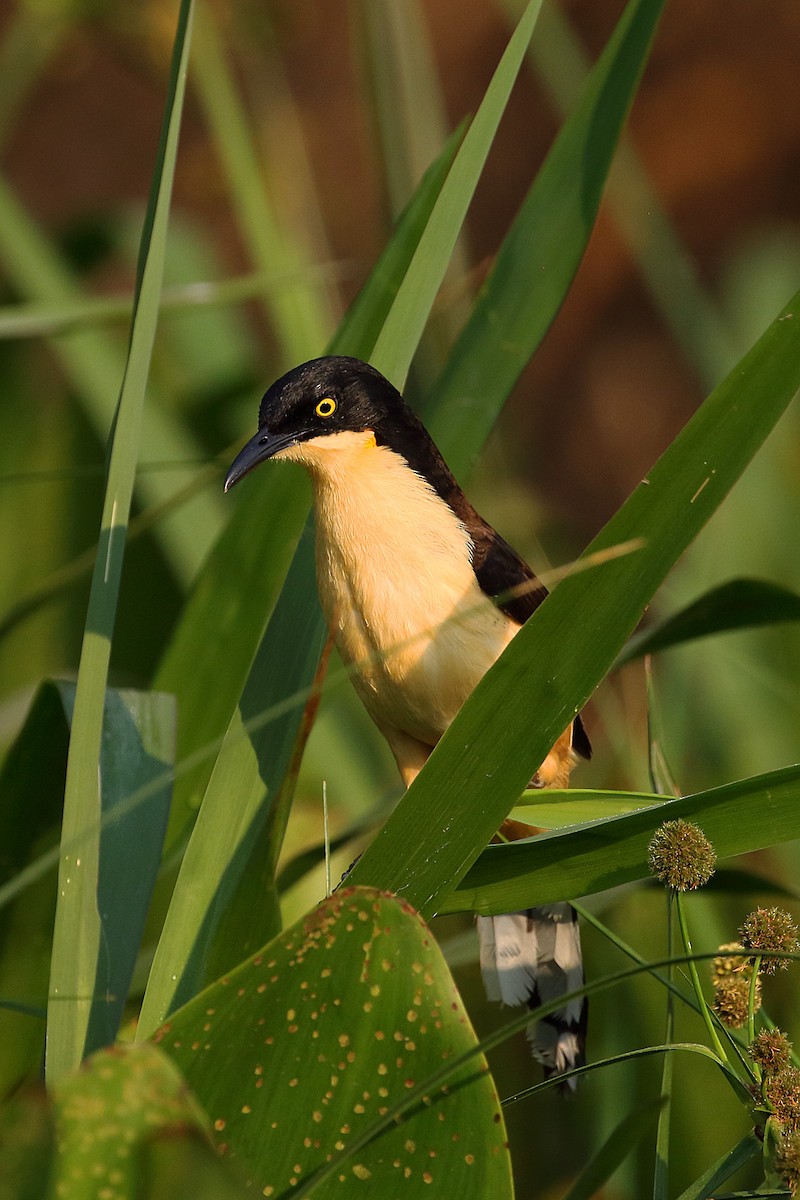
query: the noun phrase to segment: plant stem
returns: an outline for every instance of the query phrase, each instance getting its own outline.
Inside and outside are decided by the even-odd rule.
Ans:
[[[701,1014],[704,1020],[713,1046],[722,1062],[729,1063],[728,1057],[715,1029],[709,1008],[703,995],[695,962],[690,957],[687,962],[687,966],[691,982],[697,998]],[[682,893],[675,891],[675,898],[676,910],[683,946],[687,956],[693,954],[683,902]]]

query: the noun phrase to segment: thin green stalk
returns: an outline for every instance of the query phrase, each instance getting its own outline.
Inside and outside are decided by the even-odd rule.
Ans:
[[[661,1106],[658,1117],[653,1180],[653,1200],[667,1200],[669,1185],[669,1146],[673,1073],[673,1056],[668,1052],[664,1057],[661,1086]],[[665,1043],[669,1045],[674,1041],[674,994],[668,989],[666,1000],[665,1029]],[[668,891],[666,897],[666,929],[667,953],[672,956],[674,948],[673,919],[671,897]],[[670,962],[667,968],[667,977],[672,983],[676,966]]]
[[[693,952],[681,892],[675,892],[675,904],[683,946],[688,958],[688,969],[693,988],[697,998],[699,1010],[704,1020],[710,1038],[722,1062],[730,1062],[715,1029],[709,1008],[704,998],[695,962],[691,956]]]
[[[755,1025],[756,995],[762,957],[761,955],[756,955],[753,961],[750,979],[748,1006],[748,1040],[751,1045],[755,1037]]]

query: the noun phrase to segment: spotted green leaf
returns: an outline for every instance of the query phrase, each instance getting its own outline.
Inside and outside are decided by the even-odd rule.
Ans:
[[[219,1149],[237,1162],[264,1197],[313,1194],[315,1198],[355,1194],[378,1200],[400,1194],[463,1195],[503,1200],[512,1194],[503,1120],[485,1059],[480,1055],[428,1089],[425,1081],[476,1044],[475,1036],[440,951],[422,919],[406,904],[370,889],[348,889],[334,895],[258,953],[179,1010],[155,1038],[181,1070],[212,1119]]]

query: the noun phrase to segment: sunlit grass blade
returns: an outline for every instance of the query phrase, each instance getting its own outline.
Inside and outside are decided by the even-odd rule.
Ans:
[[[504,401],[558,312],[584,251],[595,220],[611,160],[640,77],[663,5],[663,0],[632,0],[587,81],[579,104],[563,126],[500,249],[498,257],[431,397],[429,428],[455,472],[465,472],[492,427]]]
[[[647,809],[559,833],[544,834],[526,841],[487,848],[451,895],[441,903],[441,911],[507,912],[532,904],[542,904],[572,896],[585,895],[650,875],[646,850],[656,828],[664,821],[680,818],[697,822],[711,841],[719,858],[750,852],[800,835],[800,766],[794,766],[674,800]]]
[[[653,793],[640,793],[604,790],[540,790],[532,789],[525,792],[524,802],[515,806],[510,815],[513,819],[547,829],[557,829],[637,811],[641,809],[663,804],[665,796]]]
[[[359,62],[366,81],[389,210],[393,215],[401,211],[429,163],[446,140],[447,116],[442,84],[438,74],[431,31],[420,0],[363,0],[354,7],[362,51]],[[469,292],[464,283],[470,269],[464,246],[464,229],[454,247],[444,281],[449,297],[438,308],[420,347],[424,375],[440,371],[443,355],[467,317]]]
[[[647,628],[630,639],[617,659],[618,666],[649,654],[702,637],[764,625],[800,620],[800,595],[788,588],[766,581],[742,578],[729,581],[713,588],[682,610]]]
[[[391,312],[369,360],[401,389],[446,269],[505,106],[518,73],[541,6],[541,0],[530,0],[511,38],[464,139],[420,241],[414,260],[399,290]]]
[[[128,360],[114,423],[99,552],[93,578],[78,674],[66,783],[59,882],[50,983],[48,1015],[47,1074],[51,1082],[78,1065],[93,1034],[94,994],[101,951],[102,927],[97,898],[103,865],[100,861],[101,790],[98,775],[101,759],[105,692],[125,545],[125,535],[133,490],[144,397],[156,325],[170,202],[185,85],[192,12],[192,0],[181,0],[162,135],[148,213],[142,237],[136,304]]]
[[[556,740],[605,675],[666,574],[724,498],[800,387],[800,294],[789,303],[727,379],[709,397],[633,493],[586,550],[587,554],[643,538],[642,548],[594,569],[567,576],[543,603],[475,689],[389,821],[355,867],[352,880],[400,892],[429,915],[455,885],[494,832]],[[469,805],[470,821],[455,823],[454,810]],[[558,900],[571,891],[564,880]],[[505,908],[525,907],[529,900]]]

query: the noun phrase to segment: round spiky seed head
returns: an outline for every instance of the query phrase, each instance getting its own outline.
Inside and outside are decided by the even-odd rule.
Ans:
[[[739,935],[744,947],[754,952],[792,953],[798,950],[798,929],[791,916],[782,909],[775,908],[758,908],[747,916],[739,931]],[[760,968],[764,974],[771,974],[788,966],[788,960],[777,958],[763,958]]]
[[[719,982],[736,975],[746,974],[749,978],[752,967],[752,959],[743,953],[743,947],[738,943],[726,943],[719,947],[719,955],[712,960],[711,970],[712,974],[712,983],[716,987]],[[739,954],[724,953],[723,952],[739,951]]]
[[[786,1133],[797,1133],[800,1128],[800,1069],[790,1066],[774,1075],[765,1078],[763,1088],[765,1097],[769,1102],[779,1123]]]
[[[682,819],[664,822],[655,832],[648,848],[648,859],[650,870],[661,882],[676,891],[693,890],[707,883],[714,872],[716,858],[713,846],[698,826]]]
[[[775,1167],[782,1180],[793,1196],[797,1195],[800,1184],[800,1134],[794,1133],[785,1135],[780,1139],[775,1156]]]
[[[744,975],[735,975],[719,981],[715,986],[712,1006],[719,1019],[726,1025],[732,1028],[740,1028],[746,1023],[749,1013],[750,979]],[[754,1003],[756,1012],[760,1007],[760,989],[757,982]]]
[[[788,1067],[790,1060],[792,1044],[781,1030],[777,1029],[763,1029],[756,1036],[749,1048],[749,1053],[752,1060],[760,1066],[765,1075],[775,1075]]]

